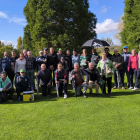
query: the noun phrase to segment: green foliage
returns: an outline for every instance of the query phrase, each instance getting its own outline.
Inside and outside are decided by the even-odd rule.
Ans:
[[[84,42],[92,38],[96,38],[96,34],[95,32],[91,32],[94,28],[95,30],[97,20],[95,15],[88,10],[89,6],[88,0],[75,0],[77,1],[69,0],[37,0],[28,0],[27,4],[24,9],[24,13],[27,20],[27,25],[24,29],[24,34],[23,43],[25,48],[34,51],[33,53],[38,55],[38,51],[45,47],[49,48],[53,47],[57,50],[61,47],[65,52],[68,48],[70,51],[74,48],[77,48],[77,50],[81,50],[81,47]]]
[[[125,0],[125,5],[123,21],[124,23],[124,27],[121,33],[120,32],[121,37],[121,41],[123,46],[125,46],[125,45],[129,47],[129,50],[131,50],[135,48],[136,49],[138,49],[138,47],[140,44],[140,9],[139,11],[140,7],[140,1],[138,0]]]

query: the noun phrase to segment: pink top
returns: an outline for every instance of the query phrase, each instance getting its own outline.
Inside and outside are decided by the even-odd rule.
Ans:
[[[135,69],[136,69],[137,72],[138,66],[138,62],[139,58],[137,54],[134,56],[131,55],[129,58],[128,64],[128,68],[127,68],[129,72],[130,68]]]

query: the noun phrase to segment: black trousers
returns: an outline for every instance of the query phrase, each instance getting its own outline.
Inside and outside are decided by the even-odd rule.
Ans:
[[[19,97],[21,92],[26,91],[31,91],[31,88],[29,87],[18,86],[20,85],[16,86],[17,97]]]
[[[61,95],[62,95],[63,90],[64,90],[64,94],[67,94],[67,83],[63,82],[60,82],[59,84],[59,88],[58,88],[60,96]]]
[[[50,86],[41,86],[42,92],[42,96],[50,95],[50,92],[52,87]],[[46,92],[47,91],[49,92]]]
[[[0,92],[0,104],[2,102],[2,98],[5,96],[2,96],[7,94],[8,96],[9,94],[8,99],[11,100],[12,100],[12,97],[14,93],[14,88],[13,87],[11,88],[7,91],[2,92],[4,91]]]
[[[112,77],[105,78],[107,77],[103,76],[102,78],[105,82],[104,88],[103,89],[103,93],[106,93],[106,83],[108,88],[108,93],[110,94],[111,93],[112,85]]]
[[[10,70],[5,70],[9,79],[11,80],[13,86],[14,73],[12,70],[13,69],[8,69]]]

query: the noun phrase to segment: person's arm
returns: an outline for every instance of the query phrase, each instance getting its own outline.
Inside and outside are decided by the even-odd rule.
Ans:
[[[72,70],[70,74],[69,80],[72,81],[73,78],[72,77],[74,74],[74,70]]]
[[[18,64],[17,60],[16,60],[14,72],[15,74],[17,71]]]
[[[83,70],[81,70],[83,76],[84,74],[85,78],[85,82],[88,82],[89,80],[89,78],[88,73],[87,73]]]
[[[127,70],[129,71],[130,70],[130,66],[131,56],[129,56],[128,65]]]
[[[19,86],[20,85],[19,78],[20,77],[19,75],[16,79],[16,85]]]
[[[38,64],[42,64],[43,62],[43,60],[39,60],[41,61],[37,60],[40,58],[38,56],[36,59],[36,63]]]

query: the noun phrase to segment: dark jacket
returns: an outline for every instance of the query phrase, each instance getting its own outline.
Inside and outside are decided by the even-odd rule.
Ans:
[[[36,64],[42,65],[40,64],[47,64],[43,62],[46,58],[45,56],[40,56],[36,58]]]
[[[58,71],[58,68],[55,72],[55,80],[58,81],[60,80],[58,79],[63,79],[67,80],[67,71],[63,69],[60,71]]]
[[[30,84],[30,87],[33,91],[33,85],[29,76],[27,75],[24,76],[22,76],[24,77],[20,76],[17,77],[16,82],[16,86],[21,86],[25,88],[28,88]],[[20,83],[19,81],[19,77],[20,77],[21,81]]]
[[[66,55],[65,56],[65,60],[66,60],[68,64],[69,70],[70,72],[72,69],[72,59],[70,54],[70,56]]]
[[[129,58],[131,54],[131,52],[123,53],[125,52],[121,53],[121,54],[124,59],[124,69],[127,69],[128,65]]]
[[[94,53],[96,54],[91,54],[90,59],[90,60],[93,64],[95,68],[100,60],[100,55],[99,57],[98,53]],[[97,60],[95,60],[96,57]]]
[[[41,86],[46,86],[49,84],[47,83],[52,83],[52,75],[50,71],[51,70],[46,69],[45,71],[42,70],[38,71],[38,79],[40,82]]]
[[[53,53],[55,54],[48,54],[48,62],[47,66],[50,67],[52,64],[55,70],[57,68],[58,60],[57,54]]]
[[[68,71],[69,69],[68,64],[69,63],[65,62],[61,64],[63,65],[65,70]]]
[[[98,84],[100,80],[100,75],[97,69],[95,68],[92,69],[92,70],[88,68],[84,70],[87,72],[87,73],[89,77],[89,80],[93,81],[97,81]]]
[[[118,70],[122,70],[123,68],[124,61],[123,57],[119,54],[117,55],[113,54],[112,59],[111,59],[114,66],[114,68],[117,63],[119,65]]]
[[[61,54],[57,53],[58,63],[61,62],[61,57],[63,57],[64,59],[65,55],[63,54],[59,55]]]
[[[107,58],[107,59],[111,60],[112,58],[112,54],[108,53]]]

